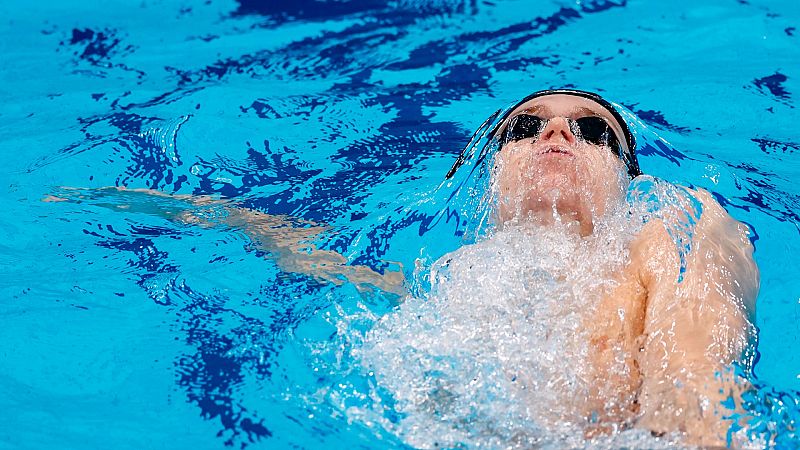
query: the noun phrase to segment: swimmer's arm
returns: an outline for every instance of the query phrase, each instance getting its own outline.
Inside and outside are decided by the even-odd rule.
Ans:
[[[267,214],[259,211],[238,207],[231,209],[226,221],[226,225],[233,226],[243,231],[251,240],[272,253],[279,267],[286,272],[303,273],[339,285],[346,281],[351,283],[360,290],[369,290],[373,287],[385,292],[401,296],[406,294],[402,268],[398,262],[396,270],[386,270],[382,274],[367,266],[357,265],[350,265],[345,257],[335,251],[319,249],[313,242],[321,233],[325,232],[330,228],[303,221],[292,220],[286,217]]]
[[[589,395],[584,407],[584,413],[590,424],[586,431],[587,438],[610,432],[613,426],[632,422],[637,412],[636,399],[641,380],[637,359],[642,336],[645,307],[645,290],[640,284],[634,271],[629,266],[619,274],[616,287],[598,303],[597,307],[585,319],[584,327],[589,333],[589,363],[587,367],[591,381]]]
[[[675,245],[662,224],[656,221],[648,223],[632,249],[632,259],[640,268],[639,275],[647,294],[643,349],[639,361],[643,380],[639,400],[641,411],[640,424],[656,431],[684,430],[690,442],[699,445],[725,445],[725,433],[732,423],[722,418],[734,412],[723,407],[721,403],[731,397],[737,402],[742,387],[731,373],[731,364],[740,360],[749,346],[760,275],[753,259],[753,249],[746,236],[744,226],[727,214],[708,192],[701,190],[694,193],[703,203],[703,213],[697,226],[682,281],[678,283],[680,262]]]
[[[94,204],[124,211],[137,212],[154,215],[176,222],[204,227],[225,226],[239,230],[259,248],[269,253],[280,269],[286,272],[302,273],[320,280],[340,285],[346,281],[351,283],[361,290],[376,288],[388,293],[405,295],[402,267],[393,271],[387,270],[382,274],[366,266],[350,265],[345,257],[336,252],[317,248],[313,240],[330,228],[285,216],[273,215],[242,207],[232,202],[205,196],[170,194],[148,189],[128,189],[121,186],[95,189],[62,188],[58,195],[47,196],[44,201],[54,202],[61,201],[90,201]],[[107,202],[103,202],[104,196],[109,198]]]

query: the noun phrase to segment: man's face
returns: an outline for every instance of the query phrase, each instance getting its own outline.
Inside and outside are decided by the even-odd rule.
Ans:
[[[603,118],[617,136],[623,136],[621,129],[609,112],[593,101],[579,97],[559,94],[536,98],[522,105],[510,114],[500,132],[507,129],[518,114],[528,114],[547,120],[533,136],[507,142],[496,155],[493,185],[499,195],[498,216],[499,222],[532,220],[545,224],[559,221],[579,224],[581,234],[591,234],[593,219],[603,215],[613,205],[622,200],[628,180],[624,164],[607,145],[588,143],[571,121],[586,117],[598,117]]]

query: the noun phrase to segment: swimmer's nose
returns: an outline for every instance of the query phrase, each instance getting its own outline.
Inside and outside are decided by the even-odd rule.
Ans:
[[[572,131],[566,118],[560,117],[556,117],[549,120],[540,135],[538,141],[549,143],[560,143],[573,144],[576,142],[576,138]]]

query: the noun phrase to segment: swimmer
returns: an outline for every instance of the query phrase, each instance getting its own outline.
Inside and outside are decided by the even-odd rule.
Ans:
[[[629,244],[630,262],[616,275],[616,288],[593,308],[582,324],[590,336],[589,362],[596,386],[584,412],[599,424],[619,422],[651,430],[655,434],[681,431],[691,445],[726,446],[731,410],[721,406],[729,397],[737,400],[737,385],[729,371],[751,346],[751,332],[760,277],[745,227],[727,214],[708,192],[700,189],[691,192],[702,204],[702,214],[694,232],[693,248],[686,258],[682,275],[680,256],[665,224],[657,218],[646,223]],[[620,113],[609,103],[593,93],[567,89],[536,92],[511,109],[490,134],[498,143],[492,182],[498,198],[496,213],[497,227],[528,222],[543,226],[568,228],[581,237],[591,236],[598,219],[624,200],[629,181],[642,174],[635,153],[635,141]],[[587,431],[587,435],[604,432],[603,424]],[[453,174],[463,160],[459,159],[448,176]],[[618,369],[622,357],[627,370]]]
[[[753,346],[751,339],[759,277],[745,227],[728,215],[707,191],[690,191],[702,203],[702,213],[694,231],[691,250],[683,262],[665,223],[657,217],[645,223],[628,245],[629,261],[615,274],[614,289],[586,308],[582,322],[589,344],[587,366],[592,388],[587,401],[577,407],[586,421],[585,434],[589,437],[624,428],[644,428],[657,435],[681,431],[690,445],[726,446],[731,410],[722,406],[730,397],[737,401],[740,388],[729,369]],[[631,181],[642,174],[635,154],[635,140],[622,116],[611,104],[595,94],[574,90],[553,90],[534,93],[509,110],[490,134],[498,145],[490,182],[496,193],[495,221],[498,228],[528,223],[543,227],[560,227],[580,239],[591,238],[603,216],[617,212]],[[318,279],[340,285],[345,280],[364,290],[373,287],[403,296],[402,270],[376,272],[368,267],[349,265],[345,257],[309,243],[326,228],[291,218],[271,215],[207,197],[169,195],[151,190],[108,188],[80,194],[87,197],[114,196],[108,207],[155,214],[182,223],[203,226],[225,225],[237,228],[268,253],[284,271],[306,273]],[[180,204],[158,204],[136,200],[138,194]],[[84,197],[64,192],[68,200],[79,201]],[[448,177],[464,162],[460,157]]]

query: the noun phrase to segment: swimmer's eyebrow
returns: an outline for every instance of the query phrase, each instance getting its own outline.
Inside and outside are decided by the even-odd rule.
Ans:
[[[545,105],[535,105],[531,107],[526,109],[522,113],[532,114],[552,115],[552,110]]]
[[[593,116],[601,116],[598,112],[588,108],[584,107],[576,107],[572,110],[571,114],[573,118],[577,118],[578,116],[582,117]]]
[[[570,118],[576,118],[590,116],[601,116],[598,112],[589,108],[578,106],[570,109],[568,114]],[[524,113],[543,116],[544,117],[550,117],[554,115],[553,110],[545,105],[535,105],[521,112]]]

